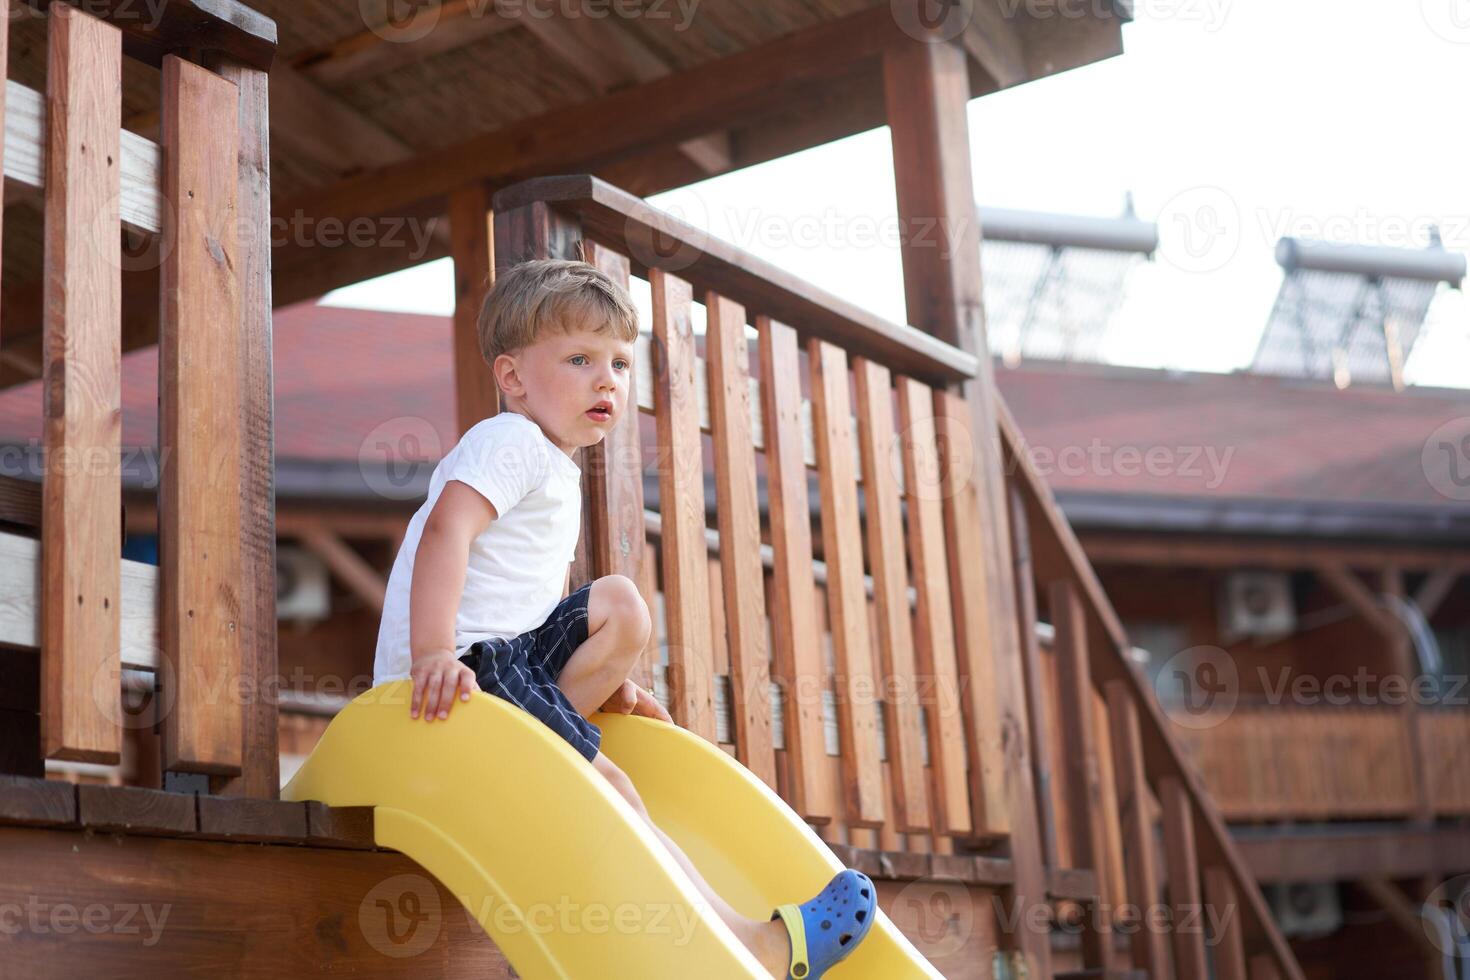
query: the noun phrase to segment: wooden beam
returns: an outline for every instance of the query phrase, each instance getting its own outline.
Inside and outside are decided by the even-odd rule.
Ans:
[[[1444,565],[1433,569],[1414,594],[1413,600],[1426,620],[1431,620],[1440,605],[1463,573],[1462,569],[1454,566]]]
[[[87,0],[76,5],[84,8],[88,14],[108,22],[123,31],[123,50],[130,57],[161,67],[164,55],[187,49],[200,55],[219,54],[258,69],[269,69],[275,54],[277,35],[275,21],[237,0],[171,0],[155,10],[141,7],[133,0]],[[45,12],[64,0],[24,0],[31,8]]]
[[[1326,541],[1268,538],[1211,537],[1200,535],[1151,535],[1084,530],[1077,534],[1093,565],[1137,565],[1159,567],[1227,568],[1249,566],[1294,570],[1311,568],[1323,563],[1360,567],[1375,567],[1388,562],[1408,569],[1445,567],[1464,574],[1470,567],[1463,550],[1383,544],[1370,547]]]
[[[321,88],[289,67],[279,66],[269,74],[270,101],[272,110],[272,133],[278,148],[339,176],[368,166],[399,162],[415,156],[414,149],[369,117]]]
[[[1021,7],[1002,0],[974,0],[973,13],[959,38],[961,45],[999,90],[1025,82],[1030,78],[1021,36],[1016,23],[1016,16]]]
[[[482,184],[476,183],[456,190],[450,197],[450,227],[451,253],[454,263],[455,306],[453,313],[453,365],[457,432],[460,437],[475,424],[499,412],[499,393],[491,366],[486,363],[480,344],[478,318],[494,272],[493,237],[494,216],[491,212],[489,193]]]
[[[240,689],[242,655],[239,615],[245,597],[238,592],[243,574],[240,471],[244,439],[238,235],[238,87],[193,63],[167,55],[163,75],[164,196],[168,204],[164,233],[171,245],[162,258],[159,351],[159,438],[161,450],[159,555],[163,591],[159,623],[170,711],[161,721],[163,769],[234,776],[242,773],[242,704],[229,694]]]
[[[1391,643],[1399,643],[1405,636],[1404,627],[1397,619],[1385,611],[1374,595],[1350,569],[1340,564],[1319,563],[1315,568],[1318,576],[1355,610],[1365,621]]]
[[[982,317],[978,224],[975,213],[966,113],[970,85],[964,53],[956,46],[905,39],[888,44],[883,53],[886,113],[890,127],[894,159],[908,323],[976,357],[976,375],[959,385],[970,412],[970,438],[978,448],[975,477],[980,487],[981,524],[996,531],[985,538],[977,561],[983,562],[991,609],[1014,608],[1017,595],[1010,551],[1005,487],[998,456],[990,450],[996,430],[994,381]],[[1028,738],[1017,626],[1014,616],[991,617],[992,636],[1002,693],[998,701],[1010,707],[1003,726],[1017,733],[1017,747],[1007,758],[1007,796],[1012,808],[1011,845],[1017,875],[1010,898],[1021,911],[1045,900],[1042,858],[1037,837],[1035,803],[1025,742]],[[1049,937],[1044,931],[1023,929],[1009,940],[1022,952],[1033,975],[1048,976],[1052,970]],[[921,236],[943,230],[944,248]]]
[[[121,83],[121,33],[115,28],[70,6],[53,9],[47,41],[48,88],[44,243],[44,449],[40,644],[44,652],[41,720],[45,757],[115,765],[121,758],[120,696],[120,474],[121,382],[118,325],[120,318],[120,109],[116,94]]]
[[[1415,904],[1391,881],[1376,877],[1369,877],[1356,882],[1388,915],[1403,936],[1409,939],[1429,962],[1442,961],[1447,955],[1447,951],[1438,947],[1432,942],[1426,929],[1426,923]]]
[[[238,300],[240,418],[244,429],[241,441],[240,496],[241,602],[237,619],[242,647],[240,669],[255,689],[242,708],[241,776],[209,778],[212,794],[273,800],[279,796],[278,711],[269,681],[277,672],[276,561],[273,349],[270,236],[269,109],[267,72],[224,56],[211,66],[238,90],[237,226],[238,236],[235,264]]]
[[[296,532],[302,543],[325,562],[334,574],[375,613],[380,615],[383,611],[386,592],[386,581],[378,571],[337,535],[322,527],[308,527]]]
[[[325,85],[339,87],[369,75],[381,75],[466,46],[516,27],[516,20],[500,16],[494,5],[481,0],[446,0],[440,4],[419,6],[410,17],[374,23],[360,32],[302,52],[292,59],[292,67]]]

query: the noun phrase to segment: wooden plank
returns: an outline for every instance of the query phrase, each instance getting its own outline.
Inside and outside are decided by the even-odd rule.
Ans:
[[[88,0],[86,7],[89,13],[107,20],[124,32],[124,46],[128,56],[159,66],[167,53],[187,48],[202,53],[222,52],[253,68],[268,70],[274,58],[277,36],[275,21],[237,0],[172,0],[164,7],[148,10],[146,17],[133,0]],[[55,0],[25,0],[31,7],[54,14],[60,3]]]
[[[197,799],[199,836],[207,838],[243,842],[285,842],[298,843],[309,835],[305,804],[288,801],[200,795]]]
[[[862,541],[851,450],[854,438],[846,355],[839,347],[814,338],[807,347],[821,502],[821,530],[828,577],[827,597],[833,649],[842,777],[849,826],[879,827],[885,819],[879,761],[873,663],[864,591]],[[918,791],[926,792],[921,779]],[[879,393],[886,398],[886,384]]]
[[[739,761],[770,786],[776,785],[768,655],[765,643],[764,574],[760,554],[761,526],[751,422],[749,355],[745,334],[745,308],[716,293],[706,294],[707,325],[705,338],[711,411],[718,528],[724,545],[719,554],[722,579],[735,743]]]
[[[1019,597],[1011,558],[1005,485],[998,455],[990,451],[997,430],[996,393],[981,312],[983,305],[980,265],[980,234],[976,217],[966,109],[971,94],[966,55],[958,45],[902,40],[883,49],[884,109],[890,127],[900,228],[906,310],[909,323],[976,358],[976,373],[967,380],[945,382],[963,393],[973,445],[983,448],[975,472],[982,525],[995,529],[975,559],[983,563],[991,610],[1013,608]],[[1014,750],[1006,756],[1007,798],[1011,807],[1011,847],[1017,879],[1009,898],[1023,911],[1044,900],[1043,859],[1036,834],[1036,801],[1031,783],[1028,724],[1021,667],[1022,648],[1015,617],[991,616],[992,644],[998,665],[999,703],[1006,706],[1002,729],[1016,734]],[[1021,952],[1032,976],[1051,974],[1050,939],[1044,930],[1022,929],[1007,938],[1012,949]],[[942,229],[945,247],[936,247],[935,230]]]
[[[1169,776],[1159,781],[1159,800],[1162,808],[1168,895],[1174,918],[1171,932],[1177,980],[1209,980],[1201,918],[1198,913],[1202,909],[1198,857],[1196,849],[1193,807],[1187,790],[1179,779]]]
[[[1100,767],[1094,738],[1093,693],[1087,637],[1087,617],[1078,591],[1071,581],[1057,580],[1049,586],[1049,604],[1055,632],[1054,646],[1059,685],[1057,707],[1061,733],[1061,757],[1064,761],[1071,820],[1073,866],[1094,869],[1100,882],[1104,882],[1106,848]],[[1112,966],[1112,934],[1105,915],[1090,917],[1089,927],[1082,932],[1084,965],[1106,969]]]
[[[896,381],[905,494],[908,515],[907,540],[917,599],[914,621],[918,669],[931,693],[922,698],[927,714],[930,766],[937,802],[936,829],[943,834],[962,836],[971,834],[965,752],[965,736],[947,567],[947,552],[940,495],[942,491],[932,389],[915,379],[900,376]]]
[[[42,729],[45,757],[110,764],[120,762],[120,562],[119,558],[121,487],[118,465],[121,418],[119,321],[121,317],[119,195],[121,36],[117,29],[68,6],[53,9],[48,36],[47,73],[49,77],[44,240],[44,446],[41,625],[44,671],[42,677]]]
[[[244,563],[241,535],[240,462],[243,449],[240,307],[237,240],[238,92],[235,85],[193,64],[171,55],[164,60],[162,134],[165,148],[164,196],[169,205],[164,233],[170,244],[160,269],[159,420],[161,455],[159,548],[163,589],[160,624],[165,686],[173,686],[172,709],[161,721],[163,769],[236,776],[242,769],[242,713],[232,691],[241,681],[240,587]]]
[[[809,678],[822,678],[821,639],[816,622],[817,595],[814,574],[807,476],[803,453],[799,351],[794,329],[762,315],[756,318],[763,425],[765,451],[772,549],[771,622],[773,671],[783,696],[784,755],[793,773],[788,797],[794,809],[810,822],[830,821],[835,814],[821,802],[821,776],[825,755],[820,698],[803,694],[813,686]]]
[[[867,556],[872,575],[878,631],[875,635],[884,694],[882,705],[892,786],[895,829],[903,833],[927,831],[933,823],[922,751],[923,734],[918,689],[920,678],[914,646],[905,561],[905,544],[893,449],[897,443],[889,369],[867,358],[855,358],[853,367],[857,394],[858,431],[867,522]],[[830,569],[833,551],[830,545],[824,552]],[[838,404],[846,406],[845,394]]]
[[[1204,870],[1204,890],[1208,902],[1213,911],[1207,918],[1210,922],[1218,924],[1218,933],[1211,937],[1214,952],[1215,980],[1247,980],[1245,951],[1237,896],[1231,875],[1225,869],[1211,865]]]
[[[1133,963],[1146,971],[1151,978],[1167,976],[1168,956],[1164,932],[1146,926],[1148,911],[1157,905],[1156,883],[1159,879],[1155,856],[1153,826],[1137,710],[1130,690],[1123,682],[1115,680],[1105,684],[1115,763],[1114,772],[1122,824],[1128,902],[1139,909],[1146,924],[1133,930],[1131,940]]]
[[[36,777],[0,774],[0,823],[36,826],[68,826],[77,823],[77,787],[70,783]]]
[[[461,436],[477,422],[499,413],[499,397],[492,367],[486,363],[481,349],[478,328],[478,317],[494,271],[493,234],[494,217],[490,210],[490,195],[482,184],[474,183],[455,190],[449,197],[450,249],[454,264],[455,300],[452,322],[457,435]]]
[[[1053,755],[1046,695],[1047,690],[1037,629],[1038,618],[1031,553],[1031,539],[1026,511],[1018,488],[1011,487],[1011,529],[1017,593],[1015,608],[1022,653],[1021,663],[1030,724],[1030,755],[1035,776],[1036,811],[1040,817],[1037,832],[1040,851],[1047,867],[1054,868],[1061,865],[1052,766]]]
[[[690,315],[692,297],[688,283],[656,269],[651,278],[653,334],[659,346],[655,389],[662,532],[663,579],[668,641],[668,681],[673,721],[715,744],[716,722],[713,707],[713,661],[704,533],[705,511],[701,439],[695,411],[695,344]]]
[[[982,566],[969,557],[984,551],[986,530],[979,518],[978,484],[971,477],[975,464],[975,451],[964,420],[968,412],[959,395],[940,389],[934,390],[934,405],[939,449],[942,497],[950,584],[953,601],[958,668],[964,706],[965,737],[968,748],[972,833],[978,838],[1007,836],[1010,830],[1003,758],[1004,753],[990,617],[1004,614],[1004,609],[992,609]]]
[[[365,850],[375,849],[374,826],[374,809],[369,806],[347,807],[331,807],[318,801],[309,801],[305,803],[307,827],[306,836],[307,843],[317,846]]]
[[[96,829],[138,834],[161,834],[168,835],[193,834],[198,828],[195,795],[186,793],[178,793],[135,787],[82,784],[77,787],[78,815],[80,824]]]
[[[240,473],[241,605],[238,618],[242,675],[254,688],[242,708],[242,771],[240,777],[212,776],[210,790],[214,794],[273,799],[279,794],[278,708],[267,679],[277,671],[276,548],[274,465],[274,409],[270,207],[268,73],[225,55],[213,62],[214,69],[238,91],[237,222],[237,254],[235,262],[239,299],[240,415],[244,427]]]
[[[434,7],[432,28],[426,32],[418,15],[375,22],[360,32],[302,52],[292,57],[292,65],[318,81],[336,88],[366,76],[379,75],[455,50],[518,26],[517,19],[500,17],[492,6],[487,6],[479,0],[446,0]]]

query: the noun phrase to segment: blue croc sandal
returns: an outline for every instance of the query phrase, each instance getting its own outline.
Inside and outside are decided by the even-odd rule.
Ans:
[[[791,948],[788,980],[816,980],[853,951],[868,933],[876,915],[876,890],[868,876],[850,868],[837,874],[820,894],[804,904],[785,904],[777,907],[770,920],[782,919],[788,931]]]

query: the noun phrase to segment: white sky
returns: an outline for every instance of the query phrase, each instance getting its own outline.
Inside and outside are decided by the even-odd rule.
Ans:
[[[1136,0],[1136,21],[1124,28],[1124,55],[970,102],[968,112],[977,201],[982,205],[1108,216],[1118,215],[1131,190],[1139,217],[1158,222],[1162,242],[1155,262],[1136,268],[1106,349],[1110,361],[1223,372],[1248,365],[1280,282],[1272,246],[1283,233],[1342,242],[1423,247],[1429,224],[1439,224],[1447,248],[1464,254],[1470,246],[1470,0]],[[892,320],[904,320],[891,153],[886,127],[651,198],[651,202]],[[1412,383],[1470,387],[1470,302],[1443,286],[1405,372]],[[325,304],[450,314],[453,307],[452,271],[446,259],[330,293]]]

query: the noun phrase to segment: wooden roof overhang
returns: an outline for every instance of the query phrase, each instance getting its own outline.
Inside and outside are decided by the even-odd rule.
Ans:
[[[114,11],[130,47],[123,74],[124,127],[150,140],[157,137],[159,78],[148,53],[185,43],[271,68],[272,300],[278,307],[449,254],[447,211],[449,193],[477,183],[490,192],[531,176],[587,172],[641,197],[885,125],[881,52],[894,44],[917,43],[915,26],[899,24],[888,0],[702,0],[685,22],[675,5],[637,0],[542,5],[552,16],[515,15],[528,5],[462,0],[429,3],[408,19],[389,21],[385,0],[258,0],[247,7],[231,0],[182,0],[187,16],[164,19],[178,35],[163,40],[127,11],[137,0],[86,0],[89,13]],[[951,40],[966,50],[973,98],[1121,53],[1121,25],[1132,17],[1126,0],[1064,6],[974,0],[972,14]],[[38,195],[8,183],[4,235],[4,330],[0,332],[0,387],[30,379],[39,363],[41,225]],[[124,270],[125,350],[156,340],[157,271]],[[45,68],[45,19],[24,17],[11,25],[12,81],[42,91]],[[599,6],[639,16],[567,17],[564,10]]]

